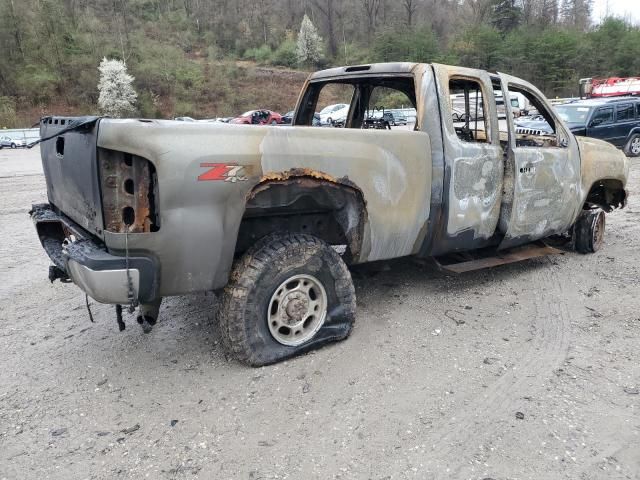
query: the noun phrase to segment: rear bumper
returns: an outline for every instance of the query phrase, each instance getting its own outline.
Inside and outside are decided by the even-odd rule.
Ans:
[[[156,263],[152,258],[140,256],[131,256],[127,258],[107,253],[106,248],[64,215],[56,212],[49,204],[33,205],[30,213],[43,247],[56,267],[60,269],[79,287],[98,302],[113,304],[127,304],[137,301],[141,303],[149,303],[156,299],[158,271]]]

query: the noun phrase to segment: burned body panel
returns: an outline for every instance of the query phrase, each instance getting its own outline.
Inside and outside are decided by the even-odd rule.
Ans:
[[[147,233],[129,233],[128,238],[129,250],[136,252],[152,252],[161,264],[160,296],[219,288],[226,283],[233,259],[235,241],[244,209],[246,195],[262,174],[258,164],[260,142],[263,134],[241,126],[222,126],[161,121],[110,120],[101,122],[101,134],[97,144],[101,148],[121,151],[146,159],[152,163],[157,173],[159,197],[158,209],[161,227],[158,231]],[[240,175],[207,180],[206,173],[214,169],[213,164],[242,166]],[[111,253],[125,254],[125,234],[105,231],[105,243]]]
[[[469,69],[434,65],[440,103],[445,164],[444,175],[445,199],[443,231],[439,232],[439,238],[433,253],[443,253],[452,249],[470,249],[482,247],[491,241],[498,223],[502,191],[503,167],[503,152],[500,146],[495,102],[491,96],[492,88],[491,79],[487,73]],[[454,128],[449,85],[450,79],[456,79],[477,81],[483,92],[482,100],[484,112],[489,114],[485,143],[468,142],[461,139]]]
[[[554,115],[553,121],[556,132],[551,138],[542,138],[539,145],[530,146],[526,140],[520,144],[514,132],[510,133],[508,158],[512,165],[513,177],[513,191],[509,193],[508,219],[502,218],[507,225],[505,236],[501,244],[501,248],[506,248],[564,232],[573,224],[582,208],[582,204],[579,200],[581,188],[580,181],[580,157],[575,138],[554,113],[550,105],[536,88],[508,75],[500,74],[504,89],[517,88],[529,91],[541,101],[549,114]],[[514,116],[507,101],[507,111],[509,116]]]
[[[53,118],[44,118],[40,127],[40,137],[45,138],[59,134],[52,139],[41,144],[41,156],[49,160],[43,163],[47,185],[48,201],[66,213],[72,219],[94,235],[102,236],[104,224],[101,206],[98,165],[95,146],[99,128],[95,117],[85,117],[93,121],[80,130],[66,131],[73,121],[80,123],[85,119]],[[83,162],[78,162],[77,158],[82,158]]]
[[[153,251],[163,264],[161,294],[219,288],[225,284],[233,257],[239,226],[244,213],[247,193],[260,182],[298,168],[313,170],[334,178],[358,179],[352,183],[363,192],[368,212],[361,253],[355,261],[368,261],[412,254],[421,227],[429,216],[430,165],[427,157],[430,150],[429,137],[425,133],[397,131],[393,132],[336,130],[299,127],[286,128],[258,127],[247,129],[240,126],[191,126],[187,136],[171,122],[109,121],[104,123],[98,146],[107,149],[118,149],[149,160],[157,170],[161,229],[148,235],[129,234],[129,249]],[[209,165],[232,164],[242,167],[244,179],[234,182],[195,181]],[[105,242],[111,251],[124,251],[124,235],[105,231]],[[189,137],[199,140],[190,144]],[[185,166],[184,157],[191,159]]]
[[[401,131],[383,132],[372,130],[361,131],[346,129],[312,129],[301,127],[281,129],[269,129],[261,144],[261,167],[265,174],[284,172],[296,166],[324,173],[336,178],[347,178],[363,192],[367,210],[367,225],[364,231],[363,248],[357,262],[372,261],[408,255],[413,253],[417,238],[429,215],[429,186],[431,181],[430,148],[429,137],[426,133]]]
[[[576,137],[581,155],[581,180],[580,203],[585,203],[590,193],[597,185],[606,183],[606,189],[611,190],[609,199],[603,198],[599,206],[607,211],[613,208],[623,207],[626,203],[627,192],[623,189],[629,174],[629,163],[624,154],[619,151],[614,156],[609,143],[597,139],[586,137]]]

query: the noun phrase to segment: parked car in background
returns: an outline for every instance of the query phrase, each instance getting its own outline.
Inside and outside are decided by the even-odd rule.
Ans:
[[[349,104],[334,104],[328,106],[324,108],[319,112],[321,125],[328,125],[333,124],[337,120],[341,119],[345,119],[348,112]]]
[[[553,134],[553,130],[543,116],[539,114],[516,118],[514,122],[516,129],[516,133],[521,134],[538,135]]]
[[[290,111],[286,113],[285,113],[282,118],[282,123],[285,124],[290,125],[293,121],[293,119],[295,111]]]
[[[0,137],[0,147],[2,147],[13,148],[13,149],[26,146],[26,143],[24,139],[20,139],[12,138],[8,136],[4,136]]]
[[[627,155],[636,157],[640,155],[640,99],[633,97],[615,97],[607,98],[584,100],[567,104],[560,105],[555,108],[559,116],[564,120],[575,135],[590,137],[604,140],[624,150]]]
[[[281,114],[268,110],[251,110],[233,119],[228,123],[236,124],[259,125],[275,125],[283,123]]]
[[[383,119],[393,126],[403,125],[407,125],[407,118],[403,114],[395,112],[384,112]]]
[[[293,121],[295,111],[290,111],[283,115],[282,119],[282,123],[287,125],[291,125]],[[319,126],[321,125],[320,114],[316,112],[314,115],[312,126]]]
[[[196,120],[191,117],[184,116],[182,117],[177,117],[173,119],[177,121],[191,122],[195,122],[198,120]]]

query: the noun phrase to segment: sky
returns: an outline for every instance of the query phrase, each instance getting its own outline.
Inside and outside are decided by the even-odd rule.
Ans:
[[[608,14],[614,16],[627,18],[637,25],[640,25],[640,0],[594,0],[593,16],[594,22],[599,23],[606,15],[608,9]]]

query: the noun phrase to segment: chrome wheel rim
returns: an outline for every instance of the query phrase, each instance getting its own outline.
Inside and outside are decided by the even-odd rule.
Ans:
[[[639,155],[640,153],[640,137],[635,137],[631,143],[631,152],[635,155]]]
[[[311,275],[302,274],[290,277],[279,285],[270,299],[267,312],[267,321],[270,333],[278,343],[289,346],[299,346],[312,338],[324,323],[327,311],[327,295],[325,289],[320,281]]]

